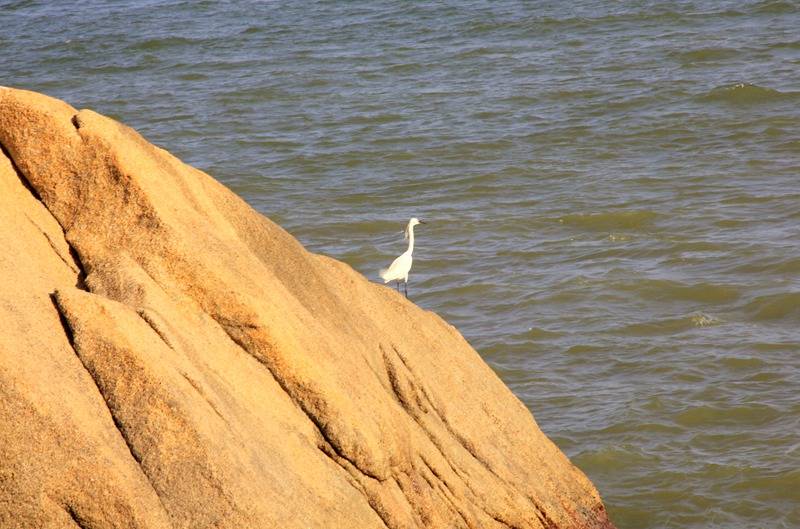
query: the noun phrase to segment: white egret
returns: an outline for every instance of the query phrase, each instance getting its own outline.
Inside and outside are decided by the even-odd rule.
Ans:
[[[409,240],[408,248],[405,252],[395,259],[388,268],[380,270],[379,274],[386,284],[392,281],[396,281],[397,289],[399,293],[399,287],[401,280],[405,288],[405,295],[408,297],[407,287],[408,277],[412,264],[412,254],[414,247],[414,226],[426,223],[414,217],[410,219],[405,230],[405,239]]]

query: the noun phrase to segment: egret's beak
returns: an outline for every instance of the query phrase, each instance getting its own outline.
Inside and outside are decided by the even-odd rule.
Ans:
[[[419,223],[422,224],[427,224],[427,222],[423,221],[420,220]]]

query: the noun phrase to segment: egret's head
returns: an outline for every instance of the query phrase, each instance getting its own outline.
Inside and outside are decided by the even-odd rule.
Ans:
[[[425,222],[418,219],[418,218],[414,217],[409,220],[409,222],[404,231],[404,238],[407,239],[409,238],[409,230],[410,230],[415,226],[419,224],[425,224]]]

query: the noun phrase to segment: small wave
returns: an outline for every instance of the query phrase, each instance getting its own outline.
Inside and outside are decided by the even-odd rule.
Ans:
[[[597,345],[585,344],[577,344],[569,347],[565,352],[566,354],[571,355],[576,355],[592,353],[601,353],[607,350],[607,348],[602,346]]]
[[[762,195],[755,195],[751,193],[749,194],[741,194],[721,199],[720,204],[729,204],[736,205],[743,204],[747,205],[752,204],[761,204],[784,200],[786,199],[786,194]]]
[[[209,78],[209,76],[203,73],[189,72],[190,73],[180,74],[176,76],[177,79],[187,81],[198,81],[205,80]]]
[[[702,97],[702,100],[708,102],[718,102],[739,105],[764,104],[765,103],[780,102],[800,99],[800,92],[785,92],[748,83],[738,83],[733,85],[717,87]]]
[[[155,51],[177,46],[192,46],[198,44],[199,40],[183,37],[167,37],[163,38],[152,38],[133,44],[130,48],[131,50],[142,51]]]
[[[553,331],[541,328],[532,327],[522,334],[524,338],[536,341],[537,340],[546,340],[559,338],[565,335],[563,332]]]
[[[14,10],[33,7],[38,3],[40,3],[35,0],[20,0],[16,2],[12,1],[4,5],[3,4],[3,9],[9,12],[13,12],[11,11]]]
[[[779,273],[788,274],[800,274],[800,257],[795,258],[790,258],[774,264],[774,270]]]
[[[781,416],[780,412],[773,407],[765,404],[754,403],[728,407],[706,405],[691,407],[678,414],[675,418],[676,423],[686,427],[702,427],[712,425],[761,425],[769,422]]]
[[[632,446],[609,446],[596,450],[587,450],[571,458],[577,466],[584,469],[601,470],[607,470],[636,465],[640,465],[648,462],[649,458],[637,448]]]
[[[389,112],[385,113],[378,113],[354,114],[345,118],[341,122],[341,124],[348,125],[377,125],[398,122],[404,120],[404,115]]]
[[[611,242],[626,242],[630,240],[631,238],[630,236],[623,234],[612,233],[608,235],[607,239]]]
[[[658,321],[635,323],[623,326],[614,333],[626,336],[638,336],[667,335],[682,332],[687,330],[692,326],[683,318],[677,318],[673,319],[667,319]]]
[[[800,8],[797,3],[793,1],[777,0],[769,0],[761,2],[755,6],[754,12],[761,14],[781,14],[796,13]]]
[[[761,296],[748,303],[745,307],[745,312],[749,313],[755,321],[765,321],[780,320],[788,318],[800,318],[800,292],[789,292],[784,293]]]
[[[749,495],[753,494],[755,490],[758,495],[787,500],[796,504],[798,497],[798,488],[800,488],[800,470],[796,469],[787,471],[777,471],[770,475],[763,475],[753,476],[732,484],[731,489],[738,492],[744,492]]]
[[[507,111],[503,110],[482,110],[476,112],[472,114],[472,117],[479,119],[491,120],[495,118],[507,116]]]
[[[734,48],[712,47],[672,53],[672,56],[680,62],[686,65],[690,65],[699,63],[716,62],[735,57],[740,52]]]
[[[748,346],[757,352],[765,352],[767,353],[779,351],[795,351],[800,350],[800,342],[756,342],[748,344]]]
[[[781,48],[793,50],[800,49],[800,41],[787,41],[783,42],[779,42],[772,44],[772,48]]]
[[[271,100],[277,100],[284,99],[289,94],[278,87],[263,86],[252,88],[242,89],[234,91],[226,92],[220,95],[216,96],[216,100],[221,103],[226,104],[261,102]]]
[[[562,88],[548,92],[543,92],[541,96],[557,101],[589,100],[602,97],[607,95],[607,92],[601,90],[591,89],[580,89],[570,90]]]
[[[421,71],[424,66],[418,63],[396,63],[384,67],[383,71],[388,73],[397,74],[412,73]]]
[[[451,58],[457,60],[463,59],[480,58],[480,57],[496,55],[498,54],[498,50],[488,47],[484,46],[480,46],[480,47],[461,50],[456,51]]]
[[[762,359],[755,357],[729,357],[719,360],[720,364],[733,370],[740,370],[751,371],[763,369],[767,366],[767,363]]]
[[[655,422],[624,421],[612,424],[601,430],[600,433],[607,434],[628,434],[634,432],[638,434],[646,433],[663,434],[677,434],[681,433],[681,428],[673,425]]]
[[[645,299],[660,300],[658,301],[668,300],[689,301],[713,304],[722,304],[734,301],[741,296],[739,287],[732,285],[709,283],[684,283],[677,281],[661,279],[641,279],[616,285],[621,290],[631,292]]]
[[[328,80],[323,78],[314,78],[306,81],[303,86],[307,88],[316,88],[328,86],[332,83]]]
[[[723,321],[712,316],[701,313],[695,313],[685,317],[665,319],[653,321],[628,324],[614,331],[615,334],[627,336],[647,336],[670,335],[685,332],[697,328],[702,328],[720,325]]]
[[[480,296],[493,293],[496,289],[495,285],[487,283],[475,283],[477,284],[463,285],[459,285],[448,289],[448,294],[451,298],[456,299],[462,296],[468,299],[475,298],[479,298]]]
[[[784,372],[764,371],[749,376],[746,380],[750,382],[761,383],[779,383],[787,378],[787,374]]]
[[[749,262],[744,263],[734,267],[732,271],[739,273],[766,273],[789,274],[800,274],[800,257],[793,257],[778,261],[766,261],[762,259],[756,258]]]
[[[116,74],[140,71],[143,69],[141,64],[126,65],[109,64],[93,67],[86,67],[84,70],[93,74]]]
[[[256,138],[254,139],[240,139],[234,140],[235,144],[246,148],[259,147],[275,150],[282,150],[302,148],[304,144],[295,141],[279,139],[260,139]],[[188,119],[194,116],[186,116],[187,120]],[[171,117],[170,119],[176,119]]]
[[[712,316],[707,315],[702,313],[694,313],[689,319],[694,327],[708,327],[716,325],[722,322],[722,321]]]
[[[657,217],[656,212],[646,211],[619,211],[596,213],[578,213],[566,215],[558,219],[559,223],[584,229],[603,231],[612,230],[634,230],[644,228],[652,224]]]

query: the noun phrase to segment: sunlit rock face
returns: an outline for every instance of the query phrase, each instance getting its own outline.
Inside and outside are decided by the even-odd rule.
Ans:
[[[7,528],[383,528],[612,528],[595,488],[539,430],[531,415],[453,327],[385,286],[374,284],[341,262],[312,253],[209,176],[185,164],[117,122],[36,93],[0,88],[0,430],[0,526]]]

